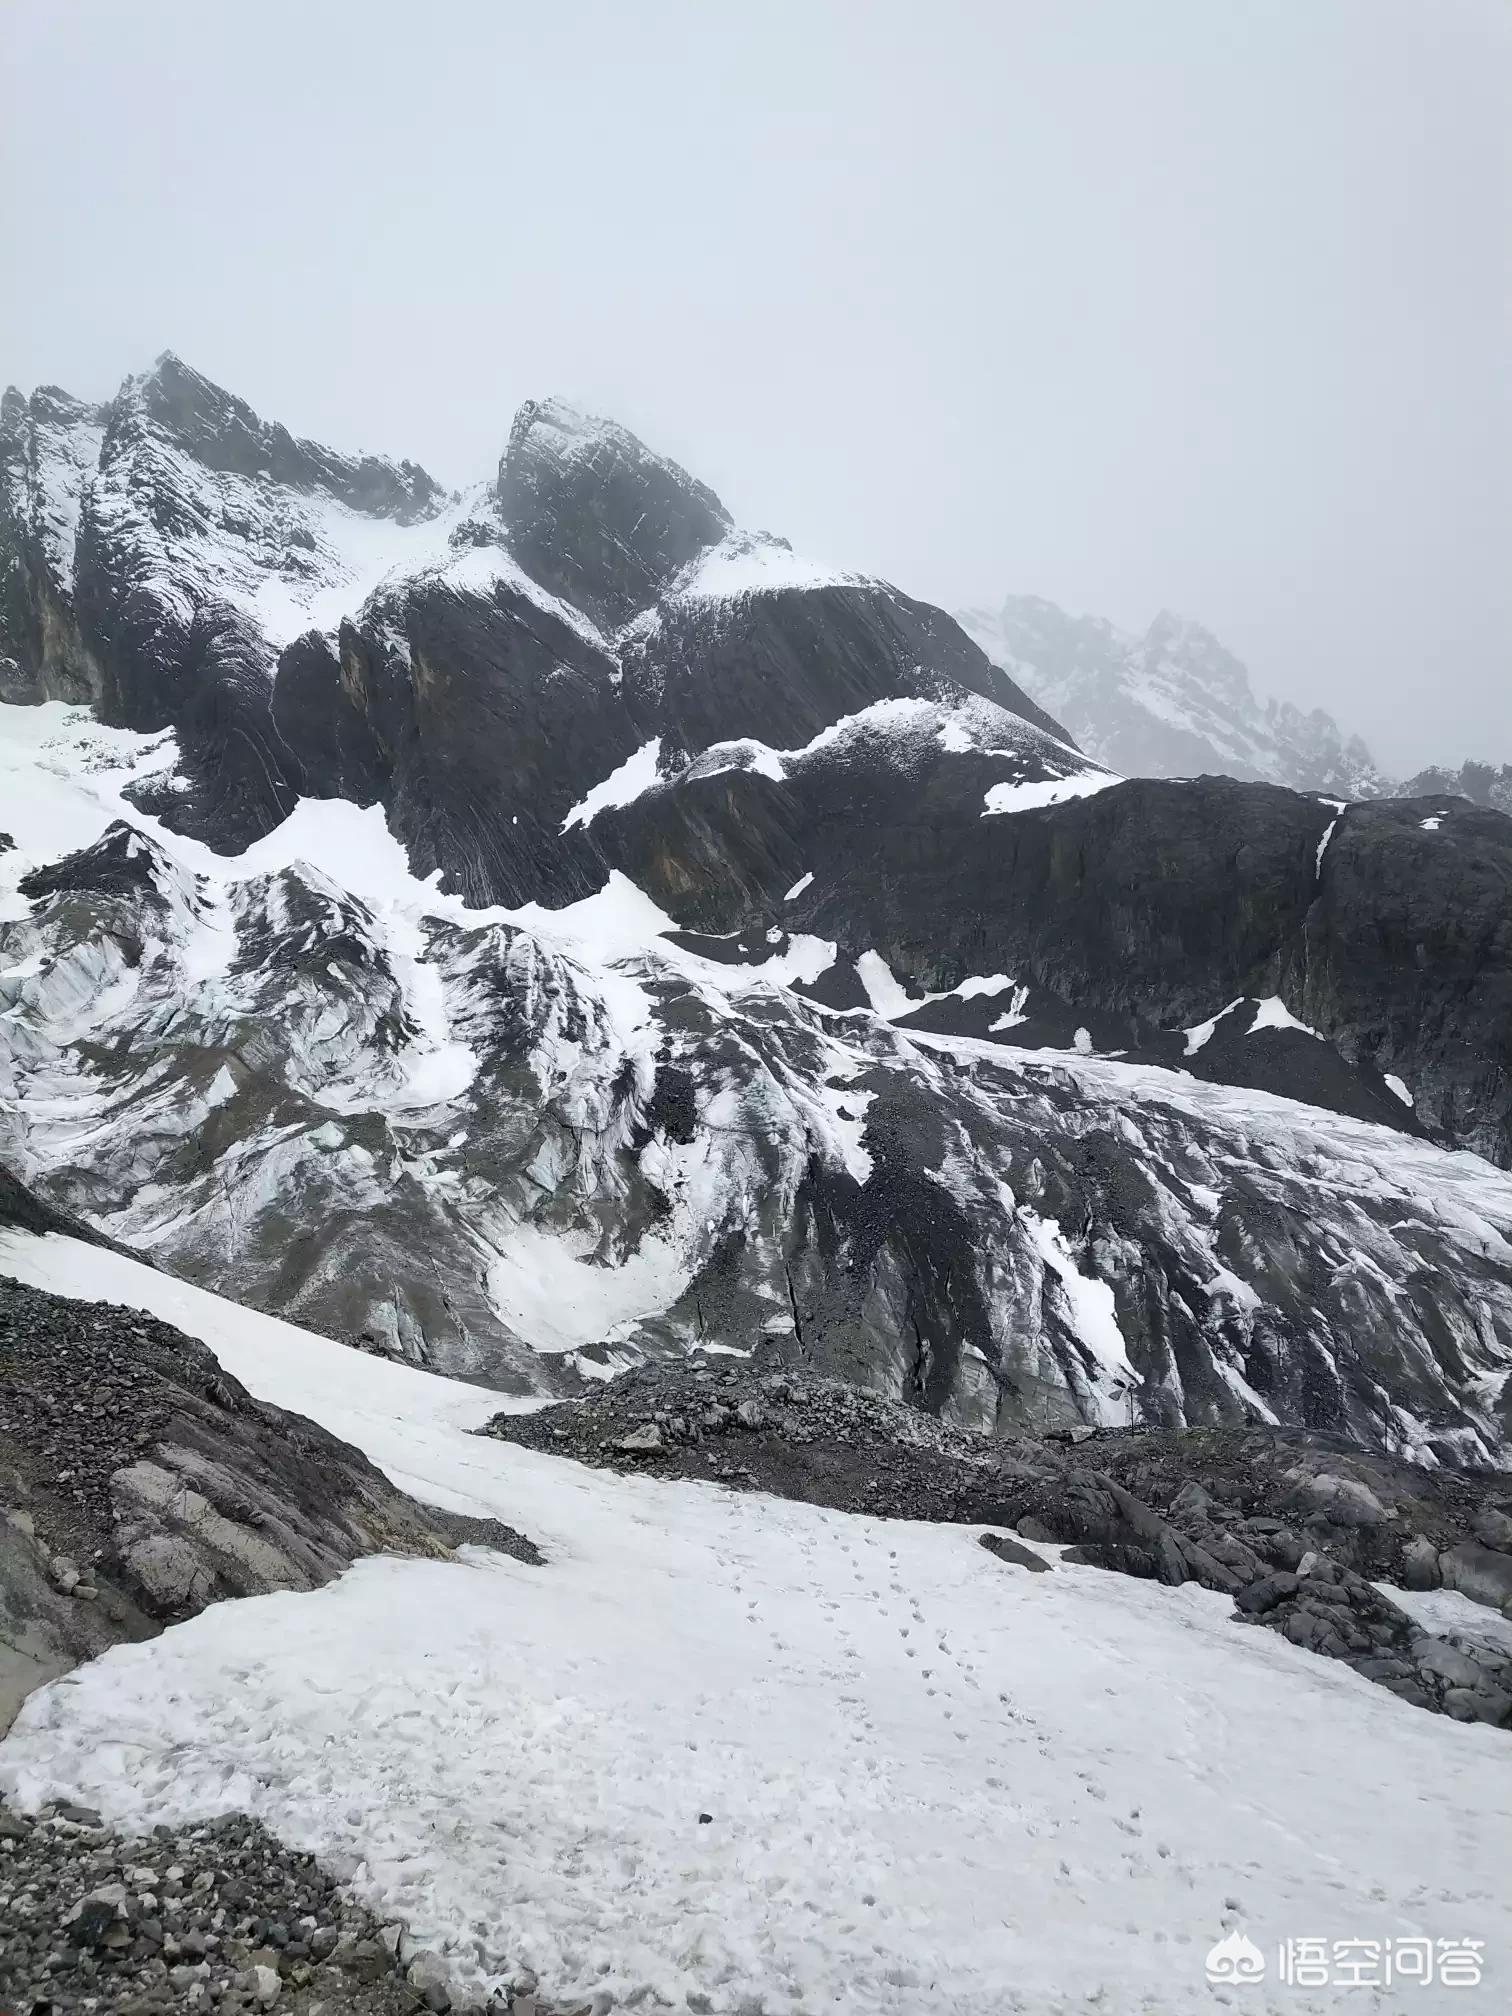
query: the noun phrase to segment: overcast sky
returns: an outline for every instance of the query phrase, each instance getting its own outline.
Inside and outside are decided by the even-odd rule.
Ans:
[[[302,434],[417,458],[454,484],[491,469],[520,399],[555,391],[617,416],[715,485],[738,518],[953,607],[1030,591],[1139,629],[1164,605],[1203,621],[1249,662],[1259,688],[1331,709],[1394,764],[1512,754],[1512,15],[1505,0],[901,0],[763,0],[753,8],[671,0],[297,0],[2,0],[0,377],[102,397],[166,346]]]

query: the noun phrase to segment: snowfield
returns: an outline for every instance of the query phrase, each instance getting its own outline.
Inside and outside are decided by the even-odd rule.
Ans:
[[[1227,1599],[1071,1567],[1035,1577],[997,1562],[966,1528],[882,1522],[703,1487],[618,1477],[468,1434],[501,1404],[497,1396],[358,1354],[90,1246],[5,1231],[0,1271],[65,1295],[142,1305],[203,1339],[249,1388],[346,1436],[420,1498],[521,1526],[548,1556],[540,1569],[475,1548],[454,1563],[369,1559],[321,1592],[224,1603],[148,1644],[120,1648],[33,1697],[0,1751],[0,1786],[27,1802],[65,1794],[142,1827],[242,1809],[332,1865],[369,1904],[399,1916],[474,1990],[534,1968],[552,1996],[750,2016],[1001,2016],[1017,2012],[1399,2011],[1460,2007],[1456,1990],[1209,1989],[1203,1959],[1219,1936],[1241,1926],[1270,1959],[1286,1937],[1484,1939],[1485,1982],[1467,2007],[1506,2008],[1512,1973],[1512,1750],[1503,1734],[1420,1714],[1346,1670],[1230,1620]]]

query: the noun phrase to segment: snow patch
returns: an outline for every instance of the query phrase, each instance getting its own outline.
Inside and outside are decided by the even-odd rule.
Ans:
[[[1182,1032],[1186,1038],[1184,1055],[1189,1058],[1200,1051],[1211,1039],[1221,1021],[1244,1004],[1246,997],[1237,997],[1215,1015],[1204,1022]]]
[[[868,577],[812,562],[794,553],[786,541],[767,534],[734,530],[716,545],[703,551],[674,580],[667,594],[668,601],[731,600],[750,595],[845,586],[873,586]]]
[[[1120,778],[1104,771],[1088,771],[1077,774],[1018,783],[1006,782],[993,785],[986,791],[984,817],[1056,805],[1076,798],[1094,795],[1120,782]]]
[[[787,890],[783,898],[784,902],[791,902],[801,895],[812,885],[814,878],[812,872],[807,872]]]
[[[1046,1266],[1056,1275],[1064,1292],[1074,1333],[1100,1369],[1102,1386],[1111,1385],[1115,1392],[1100,1391],[1098,1398],[1115,1403],[1104,1419],[1121,1419],[1115,1400],[1138,1383],[1138,1376],[1128,1358],[1125,1344],[1117,1319],[1113,1289],[1106,1281],[1080,1273],[1060,1226],[1021,1204],[1018,1209]]]
[[[1248,1033],[1252,1035],[1266,1029],[1294,1030],[1320,1041],[1326,1040],[1316,1031],[1291,1014],[1279,996],[1263,998],[1259,1003]]]
[[[662,741],[658,735],[645,742],[569,811],[560,829],[564,833],[579,825],[586,826],[600,811],[629,804],[657,783]]]

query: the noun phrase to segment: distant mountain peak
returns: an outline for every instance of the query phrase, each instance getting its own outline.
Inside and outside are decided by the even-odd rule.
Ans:
[[[1164,608],[1138,638],[1099,618],[1073,616],[1041,597],[1011,595],[997,610],[964,611],[958,620],[992,660],[1013,675],[1096,759],[1124,775],[1183,776],[1212,773],[1355,798],[1379,796],[1390,788],[1364,741],[1345,736],[1325,709],[1302,710],[1289,701],[1256,697],[1246,666],[1203,624]]]

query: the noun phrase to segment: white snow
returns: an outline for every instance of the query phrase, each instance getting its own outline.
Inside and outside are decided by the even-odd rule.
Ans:
[[[1253,1034],[1265,1029],[1293,1030],[1321,1041],[1325,1040],[1313,1029],[1294,1016],[1278,995],[1262,999],[1259,1003],[1248,1033]]]
[[[668,592],[667,600],[734,599],[746,595],[832,587],[872,585],[867,577],[812,562],[792,552],[786,541],[767,534],[736,530],[695,558],[674,580]]]
[[[1392,1093],[1404,1104],[1410,1108],[1415,1106],[1415,1097],[1401,1077],[1387,1072],[1384,1076],[1384,1082]]]
[[[1436,832],[1440,829],[1444,815],[1437,815],[1425,819],[1420,822],[1420,829],[1429,832]]]
[[[812,872],[807,872],[787,890],[783,898],[784,902],[791,902],[804,893],[806,889],[812,885],[814,878]]]
[[[1436,1634],[1463,1636],[1495,1648],[1503,1653],[1512,1652],[1512,1619],[1454,1590],[1411,1591],[1389,1583],[1377,1583],[1376,1587],[1425,1630]]]
[[[1190,1057],[1202,1049],[1215,1033],[1219,1022],[1243,1005],[1245,997],[1238,997],[1208,1020],[1182,1032],[1186,1037],[1184,1055]]]
[[[563,833],[578,825],[588,825],[599,811],[629,804],[657,782],[662,739],[658,736],[645,742],[604,779],[590,790],[569,812],[560,829]]]
[[[1030,990],[1026,983],[1014,987],[1007,1010],[989,1025],[990,1033],[999,1034],[1024,1023],[1030,1018],[1024,1013]]]
[[[511,1228],[505,1249],[488,1263],[487,1282],[488,1299],[501,1318],[539,1353],[550,1356],[597,1342],[611,1343],[634,1328],[639,1318],[655,1315],[675,1301],[689,1281],[687,1256],[675,1244],[647,1235],[635,1250],[606,1265],[596,1237],[574,1236],[527,1220]]]
[[[933,997],[937,999],[948,998],[951,993],[963,1000],[982,997],[992,998],[1012,988],[1014,984],[1009,976],[1001,973],[987,976],[970,976],[947,994]]]
[[[1077,1266],[1060,1226],[1020,1203],[1018,1209],[1045,1264],[1059,1280],[1069,1308],[1072,1329],[1099,1367],[1099,1398],[1105,1421],[1119,1421],[1125,1416],[1119,1399],[1123,1391],[1138,1385],[1138,1377],[1130,1361],[1117,1319],[1112,1286],[1103,1280],[1083,1274]]]
[[[1315,875],[1321,876],[1324,857],[1346,806],[1346,801],[1332,800],[1322,800],[1334,810],[1335,816],[1325,830],[1318,844],[1315,860]]]
[[[299,552],[300,568],[267,572],[247,567],[230,548],[216,557],[217,587],[251,611],[272,643],[279,649],[311,629],[333,635],[344,617],[353,617],[387,578],[414,573],[444,563],[449,553],[449,535],[464,513],[461,506],[409,525],[355,511],[329,498],[309,497],[291,505],[291,514],[315,543],[314,564],[305,572],[305,554]]]
[[[917,998],[911,997],[883,957],[873,949],[861,954],[856,961],[856,969],[873,1011],[885,1020],[893,1021],[934,1003],[953,998],[965,1000],[984,997],[991,998],[1014,987],[1014,983],[1008,975],[970,976],[954,988],[937,992],[928,992]],[[1013,1026],[1007,1017],[1000,1026]]]
[[[1505,1985],[1512,1898],[1494,1874],[1512,1864],[1506,1736],[1419,1712],[1343,1668],[1232,1622],[1229,1599],[1069,1566],[1032,1577],[991,1559],[969,1528],[880,1521],[704,1487],[619,1477],[467,1434],[500,1398],[328,1344],[91,1247],[5,1232],[0,1267],[59,1292],[146,1307],[197,1332],[257,1395],[312,1414],[430,1502],[511,1521],[543,1546],[542,1569],[473,1548],[455,1562],[368,1559],[321,1592],[227,1602],[145,1644],[122,1646],[33,1697],[0,1751],[0,1785],[25,1802],[68,1795],[129,1826],[249,1810],[295,1847],[321,1854],[381,1915],[401,1915],[472,1992],[532,1967],[554,1999],[798,2016],[1206,2015],[1205,1952],[1239,1926],[1269,1955],[1288,1936],[1485,1938],[1489,1992]],[[1294,2016],[1336,2010],[1337,1995],[1286,1992]]]
[[[856,959],[856,970],[873,1010],[885,1019],[893,1020],[925,1004],[910,998],[884,958],[874,950],[867,950]]]
[[[1016,783],[1006,782],[993,785],[986,791],[984,817],[1055,805],[1079,797],[1094,795],[1122,780],[1107,771],[1089,771],[1068,776]]]

